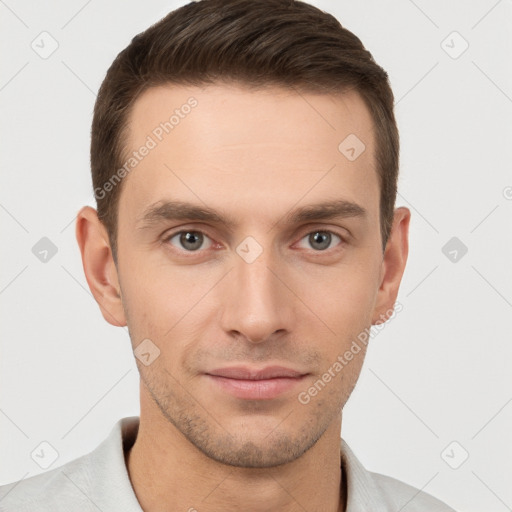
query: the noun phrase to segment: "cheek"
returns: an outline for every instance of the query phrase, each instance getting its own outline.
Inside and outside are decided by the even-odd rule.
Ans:
[[[375,302],[378,289],[378,265],[360,258],[359,262],[355,264],[344,264],[334,268],[320,268],[313,272],[308,272],[308,278],[302,277],[303,283],[301,287],[304,291],[309,290],[308,299],[313,308],[326,323],[333,326],[333,330],[343,332],[344,328],[355,325],[365,325],[371,321],[371,315]]]
[[[205,296],[218,279],[212,271],[199,272],[191,266],[175,267],[165,261],[152,259],[148,253],[137,258],[132,256],[129,269],[127,260],[120,274],[123,278],[121,282],[124,306],[131,338],[134,348],[144,339],[152,340],[160,350],[160,360],[167,368],[172,369],[180,365],[190,348],[189,344],[201,337],[205,324],[213,321],[212,314],[217,308],[212,307]]]
[[[318,277],[311,280],[313,292],[311,298],[312,309],[322,321],[316,321],[312,324],[312,317],[305,321],[302,327],[313,337],[315,329],[320,328],[324,334],[322,348],[323,370],[329,369],[341,355],[342,362],[346,362],[343,355],[350,350],[354,343],[362,333],[366,333],[371,325],[371,320],[376,298],[377,286],[376,270],[372,271],[369,265],[359,268],[348,268],[344,271],[340,271],[334,274],[327,284]],[[346,384],[353,382],[357,379],[364,357],[366,346],[360,344],[353,349],[358,354],[349,354],[350,361],[342,371],[343,379],[337,378],[335,386],[341,386],[341,381],[345,380]]]
[[[139,260],[127,251],[130,256],[119,261],[119,274],[123,305],[133,343],[135,345],[145,338],[158,339],[161,335],[162,326],[158,326],[159,322],[166,325],[166,331],[170,328],[172,319],[167,316],[168,312],[166,308],[174,302],[170,296],[171,288],[165,282],[165,278],[158,279],[158,274],[149,266],[145,266],[143,259]]]

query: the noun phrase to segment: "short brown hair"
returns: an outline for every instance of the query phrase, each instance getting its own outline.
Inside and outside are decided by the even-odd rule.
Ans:
[[[397,189],[399,158],[399,136],[394,114],[394,98],[386,72],[378,65],[357,36],[342,26],[336,18],[307,3],[295,0],[200,0],[176,9],[133,39],[112,63],[100,88],[95,105],[91,136],[91,171],[99,218],[107,229],[114,259],[117,262],[117,214],[122,182],[115,186],[105,187],[126,159],[126,130],[131,109],[139,96],[148,88],[169,83],[197,85],[226,81],[257,87],[271,85],[293,88],[300,91],[337,94],[353,88],[361,95],[372,116],[376,143],[375,156],[380,188],[380,231],[384,250],[391,230]]]

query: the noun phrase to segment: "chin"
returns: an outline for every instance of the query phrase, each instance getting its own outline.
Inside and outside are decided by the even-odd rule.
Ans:
[[[242,468],[266,468],[280,466],[294,461],[306,452],[314,443],[314,441],[306,445],[299,443],[293,438],[280,438],[272,441],[266,440],[255,442],[246,439],[228,446],[222,444],[209,447],[204,452],[206,455],[220,463],[231,466]]]

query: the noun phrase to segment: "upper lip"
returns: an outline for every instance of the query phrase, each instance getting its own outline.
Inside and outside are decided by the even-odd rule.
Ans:
[[[281,366],[270,366],[260,369],[241,366],[237,366],[235,367],[226,367],[217,369],[207,372],[208,375],[217,376],[234,379],[245,380],[259,380],[277,378],[298,378],[306,374],[293,369]]]

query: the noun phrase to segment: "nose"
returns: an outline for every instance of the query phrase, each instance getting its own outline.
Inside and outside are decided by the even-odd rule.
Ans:
[[[241,337],[254,344],[266,342],[278,335],[291,331],[293,319],[293,294],[286,284],[286,277],[283,265],[279,264],[272,256],[269,250],[264,250],[254,261],[250,262],[234,253],[234,267],[227,280],[223,304],[222,325],[224,330],[232,336]]]

